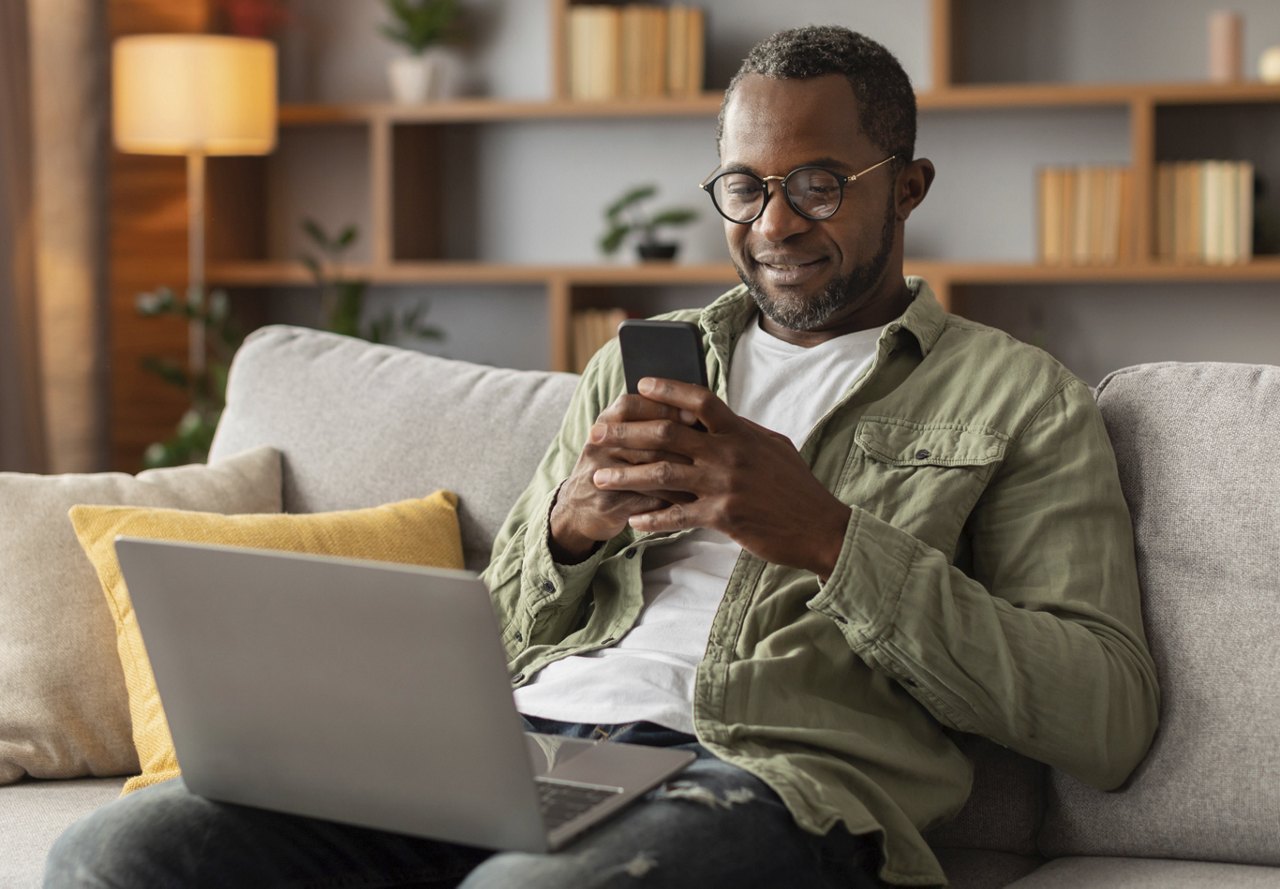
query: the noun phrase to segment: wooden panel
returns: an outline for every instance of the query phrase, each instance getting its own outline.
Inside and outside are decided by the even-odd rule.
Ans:
[[[398,125],[393,128],[391,168],[389,189],[392,203],[392,261],[443,259],[443,218],[445,210],[444,179],[441,162],[441,134],[439,126],[421,125]]]
[[[267,192],[267,157],[211,157],[207,161],[206,214],[206,249],[210,264],[225,261],[262,260],[266,258],[265,199]]]
[[[136,309],[137,294],[165,285],[184,291],[187,278],[187,208],[184,158],[126,155],[112,150],[108,170],[109,280],[108,341],[110,465],[117,470],[138,471],[146,444],[169,437],[187,404],[185,395],[141,370],[142,358],[152,355],[178,361],[185,360],[187,335],[185,324],[174,320],[141,318]],[[107,8],[108,31],[112,38],[137,33],[207,31],[212,12],[213,0],[109,0]]]

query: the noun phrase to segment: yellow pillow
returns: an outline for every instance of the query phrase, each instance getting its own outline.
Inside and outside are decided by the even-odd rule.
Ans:
[[[179,768],[154,679],[115,552],[114,539],[119,535],[367,559],[448,568],[463,568],[463,556],[456,512],[457,496],[447,491],[438,491],[427,497],[365,509],[311,514],[226,515],[167,509],[109,506],[73,506],[69,514],[79,541],[97,571],[116,625],[117,647],[124,672],[132,721],[132,734],[143,773],[126,781],[124,794],[179,775]]]

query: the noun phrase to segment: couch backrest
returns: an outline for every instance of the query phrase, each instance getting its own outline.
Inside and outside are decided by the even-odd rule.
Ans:
[[[210,459],[218,459],[258,445],[271,445],[283,453],[285,510],[302,513],[357,508],[425,495],[441,487],[459,494],[459,514],[467,566],[477,570],[488,563],[490,543],[558,428],[577,380],[573,375],[484,367],[298,327],[270,326],[252,333],[235,357],[228,386],[227,404],[214,441]]]
[[[1161,724],[1149,755],[1122,792],[1100,793],[1057,773],[1051,777],[1041,848],[1050,855],[1111,855],[1184,858],[1280,865],[1280,606],[1280,367],[1165,363],[1130,368],[1111,375],[1099,388],[1098,399],[1116,450],[1122,484],[1133,515],[1146,627],[1162,690]]]

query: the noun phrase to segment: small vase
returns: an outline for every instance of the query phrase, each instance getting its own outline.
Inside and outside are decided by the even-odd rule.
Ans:
[[[433,53],[428,52],[421,55],[397,57],[389,60],[387,70],[392,96],[395,102],[409,104],[429,101],[438,97],[440,89],[441,59]]]
[[[673,243],[642,243],[637,245],[637,252],[641,261],[651,262],[656,261],[673,261],[678,253],[679,244]]]

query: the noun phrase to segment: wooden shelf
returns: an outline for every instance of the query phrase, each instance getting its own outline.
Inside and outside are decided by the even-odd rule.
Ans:
[[[515,122],[525,120],[665,118],[712,116],[718,113],[724,93],[710,90],[695,98],[624,99],[590,102],[563,99],[508,101],[479,98],[410,105],[387,103],[308,104],[282,105],[278,118],[282,127],[332,126],[379,123],[401,124],[424,123],[454,124]],[[1280,102],[1280,84],[1245,82],[1237,84],[1192,83],[1074,84],[974,84],[921,92],[916,97],[921,111],[947,111],[1074,107],[1123,107],[1136,102],[1160,105],[1233,104]]]
[[[462,260],[396,260],[397,256],[439,256],[447,253],[439,236],[443,222],[419,211],[441,204],[438,185],[422,172],[440,162],[444,134],[439,127],[552,121],[714,119],[723,101],[723,90],[708,90],[694,97],[580,101],[567,98],[564,25],[572,0],[551,0],[552,97],[516,101],[487,98],[466,98],[412,105],[385,102],[293,104],[280,107],[281,128],[360,127],[369,135],[370,261],[344,267],[344,274],[381,286],[511,287],[542,295],[549,308],[553,365],[562,369],[570,363],[568,337],[574,308],[606,302],[615,290],[619,301],[636,299],[635,289],[674,286],[730,286],[738,280],[730,264],[525,264]],[[1135,256],[1154,256],[1154,179],[1158,159],[1157,118],[1160,108],[1280,104],[1280,83],[955,83],[951,53],[957,0],[930,0],[932,24],[931,49],[935,88],[917,93],[921,114],[985,111],[1012,112],[1099,109],[1127,114],[1136,212],[1130,235]],[[945,305],[957,286],[1280,281],[1280,258],[1265,257],[1246,264],[1227,266],[1165,264],[1149,259],[1113,266],[1047,266],[1034,263],[907,260],[906,272],[927,277]],[[212,262],[209,277],[216,285],[235,287],[311,287],[312,276],[299,262],[285,261]],[[220,255],[261,255],[263,237],[257,238]]]
[[[366,280],[372,285],[544,285],[559,281],[571,287],[605,287],[711,285],[732,286],[739,279],[729,263],[628,265],[619,264],[543,265],[452,261],[396,263],[381,267],[365,264],[343,266],[344,276]],[[905,273],[957,285],[978,285],[1129,282],[1280,281],[1280,257],[1268,256],[1233,265],[1182,264],[1153,262],[1118,265],[1051,266],[1033,263],[959,262],[907,258]],[[310,273],[300,262],[240,262],[211,265],[208,277],[215,287],[275,287],[314,286]]]
[[[343,266],[343,277],[366,280],[373,285],[407,284],[412,285],[491,285],[528,284],[545,285],[554,281],[563,281],[572,286],[638,286],[730,284],[738,280],[731,264],[608,265],[604,264],[560,265],[541,265],[454,261],[392,263],[388,265],[352,264]],[[314,282],[310,273],[300,262],[222,262],[210,266],[208,278],[215,287],[272,287],[313,286]]]
[[[917,101],[920,109],[945,111],[984,109],[1078,107],[1121,107],[1137,103],[1157,105],[1253,103],[1280,102],[1280,84],[1246,82],[1237,84],[1185,83],[964,85],[918,94]]]
[[[1259,281],[1268,282],[1280,281],[1280,257],[1265,256],[1246,263],[1230,265],[1182,264],[1153,262],[1106,266],[1099,265],[1055,266],[1031,263],[944,262],[906,259],[906,273],[947,282],[953,285],[987,285],[1081,283],[1189,283],[1222,281],[1239,282]]]

